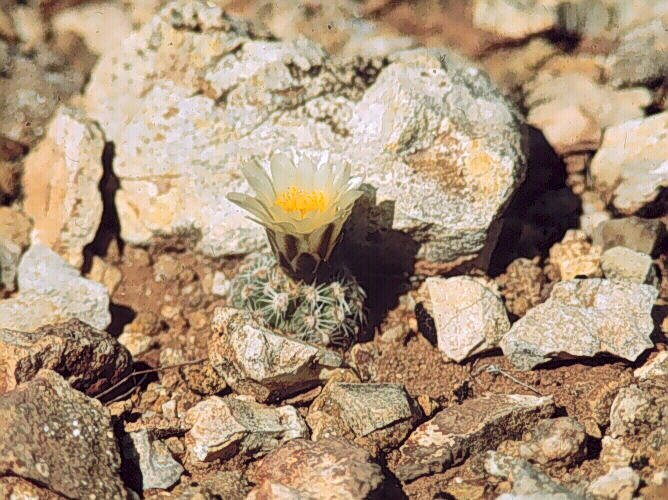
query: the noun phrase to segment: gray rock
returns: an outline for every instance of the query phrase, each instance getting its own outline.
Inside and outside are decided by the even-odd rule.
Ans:
[[[668,111],[642,118],[625,122],[605,129],[602,145],[591,161],[590,168],[593,184],[597,191],[611,198],[614,206],[622,213],[628,215],[633,214],[655,200],[662,189],[668,186]]]
[[[13,389],[19,384],[34,378],[41,368],[52,370],[64,376],[73,387],[92,396],[119,381],[130,369],[132,362],[130,354],[117,340],[107,333],[97,330],[78,320],[74,319],[60,324],[44,326],[31,333],[0,329],[0,357],[4,369],[0,373],[0,393]]]
[[[103,174],[102,157],[105,141],[99,127],[78,110],[61,106],[57,111],[47,130],[45,137],[25,158],[23,179],[24,211],[34,221],[33,240],[52,248],[74,267],[80,268],[83,263],[83,249],[94,239],[102,217],[103,205],[99,185]]]
[[[503,38],[511,40],[520,40],[536,34],[548,31],[556,27],[558,20],[556,3],[542,0],[476,0],[473,9],[473,22],[476,27],[493,33]]]
[[[433,318],[436,329],[438,349],[451,359],[460,362],[473,355],[496,347],[503,336],[510,328],[510,324],[505,307],[499,296],[488,287],[477,280],[466,275],[450,278],[430,277],[425,282],[429,299],[426,308]]]
[[[55,372],[44,370],[36,378],[0,396],[0,420],[4,428],[12,431],[0,433],[0,476],[16,476],[47,487],[55,493],[70,498],[85,498],[126,499],[123,483],[119,477],[120,459],[109,415],[100,402],[90,398],[71,388],[67,382]]]
[[[401,481],[409,481],[424,475],[439,472],[461,463],[471,455],[496,447],[504,440],[518,438],[526,430],[542,419],[552,415],[554,408],[551,398],[517,395],[492,395],[479,398],[466,400],[462,405],[451,406],[437,413],[435,417],[419,426],[408,438],[399,450],[399,457],[393,472]]]
[[[645,350],[653,346],[650,336],[655,326],[650,314],[658,294],[657,288],[647,285],[598,279],[565,281],[556,283],[548,300],[528,311],[526,315],[516,322],[500,343],[503,352],[518,369],[528,370],[553,358],[565,355],[580,357],[590,357],[602,352],[610,353],[633,361]]]
[[[658,285],[658,279],[651,256],[621,246],[619,247],[614,247],[604,252],[601,258],[601,267],[606,278],[612,280],[625,281],[656,286]]]
[[[661,351],[652,359],[647,362],[641,367],[634,370],[634,376],[640,380],[644,380],[649,378],[665,376],[668,375],[668,351]]]
[[[221,458],[229,458],[239,453],[253,457],[259,457],[291,439],[308,437],[308,428],[296,409],[292,406],[270,407],[255,402],[252,398],[243,396],[230,396],[223,398],[212,396],[200,402],[188,411],[185,418],[190,429],[186,435],[186,443],[189,451],[196,460],[208,462]]]
[[[58,255],[47,247],[37,244],[30,247],[21,259],[18,270],[18,283],[19,293],[10,299],[0,300],[0,328],[29,332],[41,326],[76,318],[102,331],[108,326],[111,320],[108,293],[104,286],[81,277],[79,271],[69,265]]]
[[[316,45],[302,38],[289,42],[268,41],[243,24],[226,17],[220,8],[200,1],[177,1],[167,6],[114,52],[101,57],[85,93],[86,110],[99,122],[107,138],[116,144],[115,171],[122,185],[116,196],[123,240],[135,244],[146,244],[154,235],[177,235],[195,242],[199,251],[214,256],[250,252],[266,244],[264,232],[226,199],[227,192],[248,190],[238,166],[252,156],[265,157],[277,149],[293,146],[303,152],[328,150],[334,160],[345,160],[377,190],[377,201],[393,204],[393,229],[404,231],[421,243],[420,256],[446,262],[477,257],[493,234],[491,228],[526,173],[520,117],[482,73],[453,53],[421,49],[391,54],[385,64],[376,59],[357,59],[352,62],[333,61]]]
[[[545,474],[532,467],[530,463],[525,460],[510,457],[490,450],[486,455],[484,465],[486,472],[494,476],[510,480],[512,484],[512,492],[499,495],[498,500],[584,500],[584,497],[558,484]]]
[[[260,401],[276,400],[315,386],[326,380],[329,370],[340,367],[343,361],[339,354],[325,349],[277,334],[259,325],[249,312],[230,308],[217,308],[212,321],[212,336],[209,342],[209,360],[213,369],[238,393],[251,395]]]
[[[637,473],[631,467],[625,467],[612,470],[606,474],[595,479],[588,487],[587,492],[598,499],[623,500],[631,500],[640,483],[640,479]]]
[[[657,219],[646,219],[633,216],[601,222],[593,232],[592,239],[594,244],[601,247],[605,250],[618,246],[622,246],[646,254],[651,255],[665,234],[665,226],[661,220]]]
[[[643,381],[620,390],[614,400],[611,408],[609,433],[613,438],[636,435],[642,433],[647,433],[659,427],[668,425],[668,394],[666,390],[666,378],[657,377]]]
[[[322,498],[324,494],[329,500],[359,500],[371,498],[378,493],[384,478],[380,466],[372,462],[369,454],[364,450],[342,439],[322,439],[315,442],[302,439],[294,439],[267,455],[256,468],[253,479],[256,484],[261,485],[266,481],[285,487],[279,489],[279,494],[286,490],[300,499]],[[286,497],[276,496],[277,500]]]
[[[141,487],[144,491],[151,489],[167,489],[176,483],[180,478],[184,470],[182,466],[173,458],[167,447],[162,441],[150,439],[147,430],[133,432],[126,435],[121,442],[121,450],[126,460],[134,466],[138,468],[141,473]]]
[[[381,451],[397,447],[410,433],[422,415],[418,405],[410,397],[402,386],[397,384],[378,384],[330,382],[312,404],[306,420],[312,432],[312,440],[331,437],[343,437],[366,449],[374,456]]]
[[[0,236],[0,290],[5,290],[12,293],[16,288],[16,278],[19,261],[22,251],[21,247],[14,242]]]
[[[664,78],[668,71],[668,20],[655,19],[650,22],[631,30],[624,34],[618,46],[607,58],[606,62],[608,78],[615,85],[620,86],[624,85],[647,84]]]

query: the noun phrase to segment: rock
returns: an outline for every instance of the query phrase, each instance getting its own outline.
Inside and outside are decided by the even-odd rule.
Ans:
[[[656,286],[658,285],[658,278],[653,264],[652,259],[649,255],[634,251],[622,246],[618,246],[605,251],[601,258],[601,267],[606,278],[612,280],[630,281],[631,282]]]
[[[265,480],[250,491],[245,500],[301,500],[305,498],[300,492],[299,490],[281,484]]]
[[[313,440],[334,437],[344,438],[366,449],[374,456],[380,452],[395,448],[403,442],[422,416],[419,406],[408,395],[403,387],[397,384],[376,384],[329,382],[323,391],[314,401],[310,407],[306,421],[311,429]]]
[[[631,467],[624,467],[610,471],[605,475],[598,478],[589,485],[587,492],[599,499],[624,500],[631,500],[640,483],[640,479],[637,473]]]
[[[641,367],[634,370],[634,376],[640,380],[656,377],[660,377],[668,375],[668,351],[660,351],[655,357],[648,361]]]
[[[211,290],[211,294],[222,297],[227,297],[231,289],[232,282],[226,277],[224,273],[218,271],[213,274],[213,280]]]
[[[628,436],[633,436],[640,433],[646,433],[663,425],[668,425],[668,394],[665,389],[666,385],[666,378],[654,378],[621,389],[614,399],[610,413],[610,421],[609,434],[614,438]]]
[[[208,473],[200,480],[200,486],[204,487],[213,497],[227,500],[245,500],[252,487],[241,472],[237,471],[217,471],[212,474]]]
[[[253,479],[256,485],[268,481],[299,492],[299,498],[327,498],[333,500],[360,499],[373,498],[373,494],[377,493],[384,479],[380,466],[371,462],[371,458],[366,451],[342,439],[326,439],[314,442],[302,439],[292,440],[267,455],[259,464],[255,471]]]
[[[30,233],[32,229],[32,221],[21,211],[13,207],[0,206],[0,240],[10,241],[16,245],[22,250],[26,248],[30,245]]]
[[[46,37],[47,29],[40,13],[38,10],[28,6],[21,5],[17,5],[12,12],[13,23],[22,46],[25,52],[33,51],[43,45]]]
[[[612,438],[609,436],[604,436],[601,443],[602,443],[601,452],[599,457],[602,463],[609,468],[617,468],[629,466],[633,459],[633,452],[623,444],[623,440],[620,438]]]
[[[498,36],[510,40],[521,40],[530,36],[551,30],[556,27],[558,19],[555,2],[540,0],[527,0],[519,2],[511,0],[476,0],[473,9],[473,22],[476,27],[493,33]]]
[[[566,355],[578,357],[591,357],[603,351],[633,361],[645,350],[653,346],[650,336],[655,326],[650,314],[658,293],[654,287],[627,282],[617,282],[599,279],[565,281],[556,283],[548,300],[532,309],[512,327],[500,342],[503,352],[517,369],[528,370],[551,359]]]
[[[597,227],[593,234],[592,239],[594,244],[600,246],[605,250],[618,246],[622,246],[651,256],[665,235],[665,225],[658,219],[645,219],[632,216],[601,222]]]
[[[0,433],[0,475],[16,476],[37,484],[44,485],[54,493],[70,498],[89,498],[126,499],[125,489],[119,476],[120,459],[109,415],[99,401],[90,398],[75,390],[55,372],[44,370],[35,378],[0,396],[0,420],[5,428],[13,431]]]
[[[494,348],[503,336],[510,328],[510,323],[504,306],[500,298],[487,287],[473,278],[465,275],[446,279],[438,277],[428,277],[425,283],[428,295],[428,303],[425,307],[434,319],[439,350],[451,359],[460,362],[475,354]]]
[[[153,347],[155,346],[156,342],[153,338],[140,332],[124,331],[118,338],[118,342],[124,346],[129,351],[133,358],[138,357],[147,352]]]
[[[612,198],[613,206],[622,213],[628,215],[635,213],[656,199],[660,191],[668,185],[668,111],[643,118],[623,122],[606,129],[601,146],[590,163],[590,171],[594,188]]]
[[[541,73],[524,87],[525,97],[524,105],[529,109],[527,116],[528,123],[540,129],[556,152],[561,155],[593,150],[599,146],[602,129],[644,116],[644,108],[652,102],[651,92],[644,88],[617,90],[599,84],[585,75],[575,73],[553,76],[546,71]]]
[[[168,489],[178,481],[184,471],[183,467],[174,459],[164,443],[158,440],[151,440],[147,431],[143,431],[128,433],[121,441],[122,450],[125,460],[140,470],[141,484],[137,485],[144,491],[151,489]]]
[[[434,261],[448,262],[476,257],[497,229],[492,226],[526,173],[520,117],[482,73],[453,53],[420,49],[391,54],[386,60],[358,58],[347,62],[331,60],[318,46],[302,38],[289,42],[267,40],[247,26],[225,16],[220,8],[200,1],[176,1],[171,3],[116,50],[103,56],[93,73],[85,95],[86,110],[99,122],[107,138],[116,144],[114,170],[121,183],[116,199],[123,239],[132,244],[146,244],[155,235],[175,235],[193,242],[199,251],[212,256],[246,253],[266,245],[264,231],[225,198],[228,192],[248,190],[238,166],[251,157],[267,158],[271,152],[294,145],[305,156],[327,150],[335,161],[350,161],[354,173],[364,174],[366,183],[376,188],[377,202],[390,202],[394,208],[393,229],[411,234],[421,246],[419,255]]]
[[[316,386],[327,378],[327,371],[342,366],[342,358],[337,353],[274,333],[258,324],[249,312],[226,307],[216,309],[212,322],[212,336],[209,342],[209,360],[214,370],[238,393],[251,395],[260,401],[276,400]]]
[[[16,281],[17,271],[21,254],[21,249],[17,244],[10,240],[4,238],[0,236],[0,291],[4,290],[12,293],[16,288]]]
[[[83,265],[83,248],[93,240],[101,220],[103,208],[99,185],[103,174],[102,157],[105,141],[98,127],[80,112],[72,108],[61,107],[56,113],[48,128],[45,138],[37,145],[25,159],[24,188],[26,214],[34,220],[33,240],[53,249],[75,267]]]
[[[117,382],[126,375],[132,364],[130,354],[117,340],[105,332],[97,330],[78,320],[73,319],[66,322],[42,327],[31,333],[0,329],[0,393],[14,389],[17,385],[30,380],[43,368],[55,371],[65,377],[73,387],[92,396]]]
[[[585,428],[575,419],[568,417],[557,417],[559,418],[542,420],[533,428],[525,432],[521,441],[505,441],[499,446],[498,451],[505,454],[515,456],[539,464],[557,464],[565,466],[569,466],[582,460],[585,454]]]
[[[519,317],[524,316],[528,310],[542,302],[542,291],[543,287],[546,283],[546,278],[541,267],[539,265],[539,259],[530,260],[525,258],[514,259],[503,274],[496,279],[497,283],[505,300],[505,304],[509,312]]]
[[[186,443],[189,451],[196,460],[207,462],[219,459],[227,459],[239,453],[253,457],[259,457],[291,439],[308,437],[308,427],[294,407],[288,406],[273,408],[257,403],[247,396],[230,396],[223,398],[212,396],[192,407],[186,414],[186,423],[191,427],[186,436]]]
[[[532,467],[530,463],[524,460],[510,457],[490,450],[486,455],[484,465],[486,472],[494,476],[510,480],[512,484],[512,492],[501,495],[497,498],[501,500],[525,499],[566,500],[584,500],[584,497],[577,494],[558,484],[545,474]]]
[[[549,252],[550,264],[559,272],[555,279],[566,280],[571,280],[579,276],[592,277],[600,277],[602,274],[600,266],[601,255],[602,251],[600,247],[593,246],[587,241],[587,237],[583,231],[575,230],[568,230],[561,242],[556,244],[551,247]]]
[[[0,498],[23,500],[24,499],[55,500],[61,500],[63,497],[45,489],[39,487],[30,482],[17,477],[6,476],[0,478]]]
[[[90,270],[87,276],[90,279],[104,285],[111,297],[121,283],[123,277],[122,272],[116,267],[106,262],[97,256],[93,256]]]
[[[73,33],[81,37],[89,48],[96,54],[105,54],[120,45],[132,32],[132,22],[128,13],[118,4],[111,2],[97,2],[93,4],[85,4],[66,9],[59,12],[51,18],[51,25],[58,36],[67,33]]]
[[[650,84],[663,78],[668,72],[668,19],[664,23],[659,19],[655,19],[650,22],[625,33],[616,49],[606,59],[607,74],[610,81],[616,86],[644,84]]]
[[[430,420],[419,426],[408,438],[399,450],[399,456],[393,472],[402,481],[410,481],[424,475],[440,472],[463,462],[471,455],[496,447],[504,440],[517,438],[526,430],[543,418],[550,417],[555,410],[551,398],[517,395],[491,395],[478,398],[465,400],[463,404],[449,407],[439,412]]]
[[[18,267],[18,280],[19,294],[9,299],[0,300],[0,328],[29,332],[41,326],[76,318],[102,331],[110,324],[111,318],[109,311],[109,297],[104,286],[82,278],[77,270],[70,266],[58,255],[46,247],[35,244],[23,256]]]

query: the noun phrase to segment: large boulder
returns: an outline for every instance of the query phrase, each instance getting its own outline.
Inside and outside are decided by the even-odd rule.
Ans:
[[[228,192],[248,190],[238,167],[252,156],[267,157],[275,150],[292,146],[302,150],[327,150],[335,160],[346,161],[376,189],[377,200],[393,207],[392,228],[409,233],[422,245],[420,254],[428,259],[447,262],[476,257],[493,234],[491,227],[524,177],[525,165],[520,116],[481,72],[451,52],[420,49],[394,53],[385,60],[358,58],[346,61],[331,59],[320,47],[302,38],[283,43],[258,36],[250,27],[227,17],[219,7],[199,1],[177,0],[167,6],[115,51],[104,55],[93,74],[85,96],[86,110],[99,122],[107,138],[116,144],[114,168],[121,185],[116,197],[123,239],[134,244],[146,244],[153,236],[178,234],[195,242],[199,250],[213,256],[250,252],[266,242],[262,231],[225,198]]]

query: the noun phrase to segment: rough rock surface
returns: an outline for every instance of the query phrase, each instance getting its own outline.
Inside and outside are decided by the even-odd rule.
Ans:
[[[627,436],[633,436],[642,432],[646,433],[659,427],[668,425],[668,394],[665,389],[668,378],[664,377],[656,377],[621,389],[618,393],[613,402],[610,413],[610,422],[609,433],[613,438]]]
[[[371,457],[366,451],[342,439],[324,439],[314,442],[302,439],[296,439],[289,442],[269,454],[261,461],[254,474],[254,481],[259,484],[268,481],[299,492],[298,498],[320,498],[330,500],[360,500],[368,498],[377,491],[384,479],[380,466],[371,462]]]
[[[425,282],[429,305],[425,306],[434,320],[438,349],[451,359],[460,362],[473,355],[496,347],[503,336],[511,327],[503,302],[492,290],[476,279],[466,276],[458,276],[452,278],[430,277]]]
[[[76,318],[102,331],[108,326],[111,320],[109,309],[109,296],[104,286],[81,277],[76,269],[67,264],[61,257],[48,248],[35,243],[23,256],[18,267],[18,283],[19,293],[10,299],[0,300],[0,328],[29,332],[41,326]]]
[[[412,430],[422,415],[418,405],[408,395],[403,387],[397,384],[378,384],[330,382],[311,405],[306,420],[312,432],[312,440],[333,437],[343,437],[366,449],[373,455],[383,450],[387,450],[398,446]]]
[[[554,268],[558,275],[553,278],[561,280],[571,280],[578,276],[593,277],[600,277],[602,274],[600,266],[600,261],[602,252],[601,248],[588,242],[587,237],[583,231],[577,230],[568,230],[561,242],[554,245],[550,248],[549,255],[549,262]]]
[[[503,352],[518,369],[528,370],[552,358],[565,354],[572,356],[593,356],[598,353],[607,352],[633,361],[645,350],[653,346],[650,336],[654,328],[650,313],[658,294],[655,287],[627,282],[617,282],[601,279],[561,281],[555,285],[548,300],[532,309],[522,318],[516,322],[500,343]]]
[[[593,243],[601,247],[605,250],[618,246],[622,246],[636,251],[650,255],[655,251],[665,234],[665,225],[660,219],[646,219],[632,216],[600,222],[594,231],[592,237]]]
[[[17,385],[31,379],[43,368],[53,370],[65,377],[74,388],[93,395],[121,379],[131,367],[131,357],[127,350],[114,338],[107,333],[95,329],[78,320],[74,319],[64,323],[42,327],[31,333],[0,329],[0,393],[13,389]]]
[[[150,439],[148,431],[144,430],[127,434],[121,442],[121,450],[126,460],[139,470],[141,474],[141,489],[145,491],[151,489],[167,489],[176,483],[182,475],[184,469],[172,456],[166,445],[162,441]]]
[[[120,458],[109,415],[100,403],[71,388],[67,382],[54,372],[45,369],[34,379],[0,396],[0,420],[5,428],[13,431],[0,433],[0,476],[9,475],[20,477],[35,483],[45,485],[54,492],[69,498],[90,498],[121,499],[126,498],[123,484],[119,476]]]
[[[393,228],[410,233],[421,245],[421,255],[435,261],[450,261],[475,257],[485,245],[491,226],[523,178],[525,167],[519,116],[482,73],[451,53],[423,49],[394,53],[385,62],[361,59],[351,63],[332,62],[318,46],[303,39],[287,42],[270,41],[254,34],[249,28],[226,17],[219,7],[197,1],[177,1],[167,6],[137,33],[130,36],[119,49],[102,57],[86,90],[86,110],[99,122],[107,138],[116,144],[114,169],[122,184],[116,196],[123,240],[144,245],[152,236],[176,234],[196,241],[198,250],[214,256],[247,252],[264,245],[264,233],[225,198],[229,191],[247,191],[238,166],[252,156],[267,157],[273,150],[294,146],[305,154],[312,150],[329,150],[334,159],[347,160],[377,191],[377,201],[393,202]]]
[[[524,258],[514,259],[503,274],[499,276],[496,281],[505,300],[505,304],[509,312],[514,314],[519,317],[524,316],[528,310],[542,302],[542,289],[546,282],[546,278],[541,267],[540,268],[538,258],[531,260]]]
[[[83,262],[83,248],[93,240],[101,220],[103,208],[99,185],[103,173],[102,160],[104,138],[98,127],[80,112],[72,108],[62,107],[56,112],[44,138],[25,159],[24,187],[25,201],[24,206],[26,214],[34,220],[33,240],[52,248],[74,267],[80,267]]]
[[[520,40],[532,35],[551,30],[557,26],[558,18],[556,7],[556,3],[544,0],[527,0],[518,2],[514,0],[476,0],[474,4],[473,21],[476,27],[489,31],[503,38],[511,40]]]
[[[662,189],[668,187],[668,111],[644,118],[628,121],[606,129],[601,146],[592,160],[590,167],[593,184],[597,190],[612,198],[612,203],[621,213],[629,215],[634,213],[656,199]]]
[[[625,467],[612,470],[606,474],[595,479],[588,487],[587,492],[597,499],[624,500],[631,500],[640,483],[640,479],[637,473],[630,467]]]
[[[223,398],[212,396],[191,408],[186,415],[186,422],[190,429],[185,437],[189,451],[197,460],[209,462],[221,458],[229,458],[237,453],[258,457],[263,455],[291,439],[308,437],[308,427],[294,407],[284,406],[273,408],[255,402],[252,398],[245,396],[231,396]]]
[[[481,452],[497,446],[505,439],[518,438],[526,430],[542,419],[552,415],[554,408],[551,398],[517,395],[492,395],[479,398],[466,400],[462,405],[451,406],[437,413],[435,417],[421,425],[410,435],[399,451],[399,457],[394,469],[395,474],[401,481],[409,481],[424,475],[442,471],[463,462],[472,454]]]
[[[10,240],[0,236],[0,291],[4,291],[13,292],[16,287],[16,279],[19,262],[22,250],[17,244]]]
[[[251,395],[260,401],[275,400],[315,386],[326,379],[327,371],[341,366],[343,358],[337,353],[274,333],[258,324],[249,312],[228,308],[220,308],[215,311],[212,323],[212,336],[209,342],[209,360],[214,370],[238,393]]]
[[[604,252],[601,258],[601,267],[606,278],[613,280],[625,280],[637,283],[654,285],[658,284],[658,280],[652,259],[649,255],[638,252],[625,247],[614,247]]]
[[[668,351],[660,351],[654,358],[647,362],[641,367],[636,369],[634,372],[634,376],[640,380],[644,380],[650,378],[668,375]]]

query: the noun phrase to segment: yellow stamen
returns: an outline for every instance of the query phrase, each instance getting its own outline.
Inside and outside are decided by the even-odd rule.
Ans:
[[[298,212],[302,220],[308,212],[316,211],[323,212],[326,208],[326,202],[324,192],[318,190],[310,191],[306,191],[295,186],[291,186],[287,190],[277,194],[275,203],[284,210],[288,212]]]

